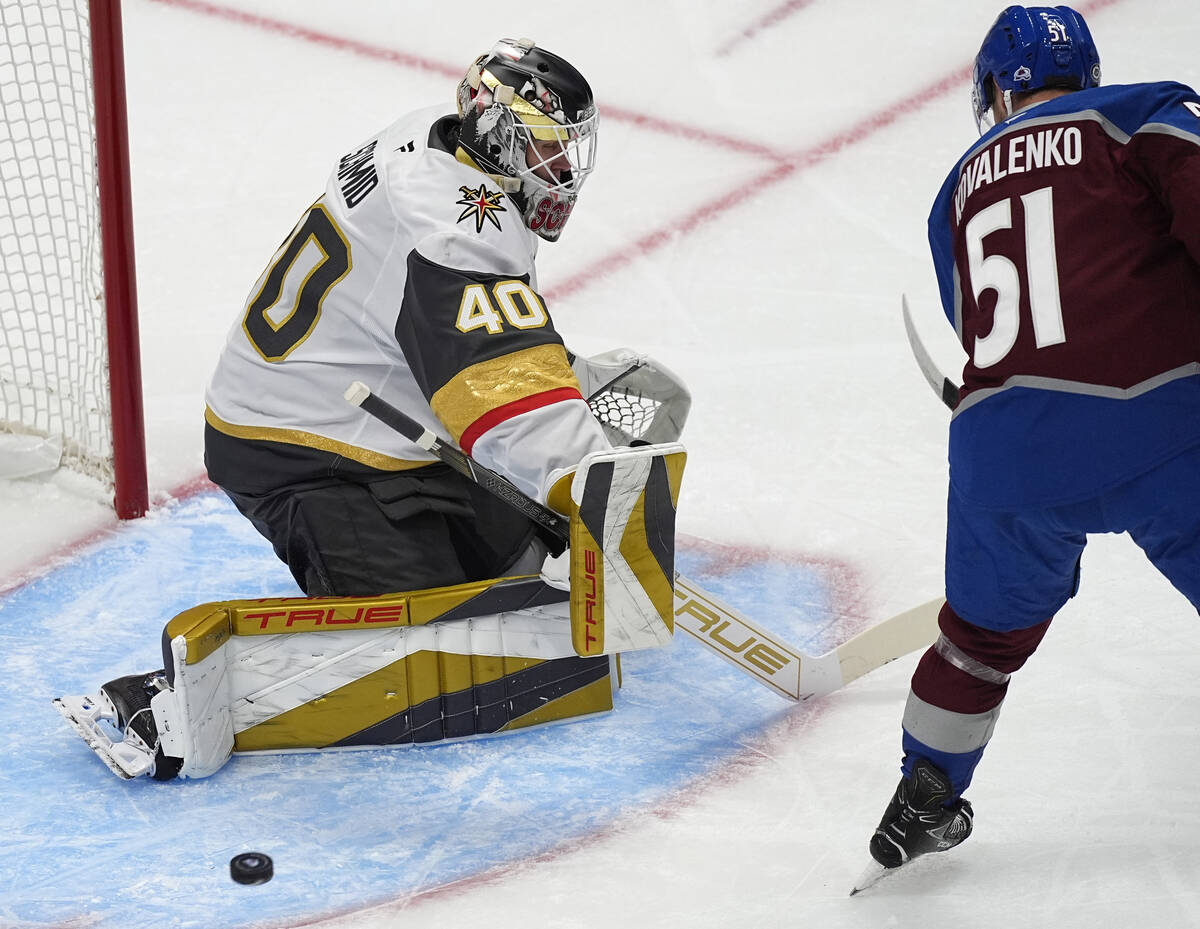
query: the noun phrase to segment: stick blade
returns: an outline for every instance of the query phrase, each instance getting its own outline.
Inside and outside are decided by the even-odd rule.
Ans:
[[[849,639],[835,650],[841,670],[842,684],[846,684],[896,659],[933,644],[939,634],[938,619],[945,598],[938,597],[874,625]]]

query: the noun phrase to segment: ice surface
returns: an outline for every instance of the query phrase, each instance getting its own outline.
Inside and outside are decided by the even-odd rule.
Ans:
[[[124,6],[147,430],[155,514],[138,524],[114,529],[102,493],[66,474],[0,483],[0,645],[10,724],[0,768],[8,803],[0,834],[0,926],[372,926],[1003,927],[1200,926],[1200,806],[1190,780],[1199,765],[1196,615],[1123,538],[1098,538],[1085,555],[1082,588],[1017,679],[971,795],[978,816],[971,842],[853,898],[847,896],[897,774],[900,715],[914,658],[892,664],[813,706],[791,707],[685,641],[664,655],[630,658],[618,711],[609,718],[461,746],[315,757],[240,758],[209,781],[178,785],[118,782],[60,721],[48,698],[158,663],[158,631],[173,612],[206,599],[290,590],[287,574],[217,494],[198,492],[204,381],[250,286],[338,157],[399,112],[442,99],[451,106],[454,75],[499,35],[529,36],[572,59],[591,80],[603,113],[598,166],[561,242],[543,248],[539,273],[558,325],[577,352],[633,345],[684,376],[694,392],[680,520],[692,572],[757,621],[811,647],[932,597],[941,586],[946,414],[910,358],[899,311],[903,291],[938,363],[953,369],[958,350],[940,315],[923,230],[930,201],[950,163],[973,138],[965,71],[999,4],[970,0],[610,3],[504,8],[482,2],[250,0],[228,7],[191,0],[127,0]],[[1084,4],[1110,83],[1164,79],[1200,84],[1200,8],[1191,0],[1096,0]],[[255,888],[228,881],[228,857],[251,849],[274,855],[275,880]]]

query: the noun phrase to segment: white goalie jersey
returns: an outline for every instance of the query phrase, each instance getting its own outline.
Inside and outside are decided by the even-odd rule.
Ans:
[[[352,471],[392,471],[428,465],[432,456],[342,399],[350,382],[359,381],[442,437],[449,438],[483,464],[506,475],[529,495],[544,503],[551,474],[570,469],[587,454],[611,446],[589,410],[538,289],[535,267],[537,237],[525,227],[519,210],[479,169],[455,159],[453,133],[457,120],[434,107],[405,116],[340,159],[321,198],[312,205],[273,256],[233,327],[206,394],[208,434],[206,461],[212,480],[235,491],[261,493],[285,483]]]

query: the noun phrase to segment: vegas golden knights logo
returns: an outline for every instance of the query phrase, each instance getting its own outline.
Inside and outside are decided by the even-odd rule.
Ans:
[[[470,217],[474,218],[477,232],[482,232],[485,221],[490,222],[498,230],[502,228],[496,213],[507,212],[501,201],[504,195],[500,192],[490,192],[482,182],[478,188],[473,189],[464,185],[459,188],[464,197],[455,203],[464,207],[457,221],[461,222]]]

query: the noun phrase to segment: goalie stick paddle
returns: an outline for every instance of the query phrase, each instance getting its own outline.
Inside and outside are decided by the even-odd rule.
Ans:
[[[931,644],[937,636],[937,618],[943,599],[935,599],[868,628],[824,655],[811,656],[781,641],[689,579],[677,574],[675,588],[675,625],[745,673],[782,696],[798,702],[826,694],[891,661]],[[475,462],[455,446],[443,441],[415,420],[370,391],[366,385],[355,381],[344,394],[346,399],[507,502],[529,518],[566,540],[568,523],[564,517],[533,500],[505,478]]]
[[[906,295],[902,295],[902,311],[906,334],[912,352],[924,377],[946,406],[952,411],[957,407],[960,397],[960,387],[937,367],[918,334],[912,319]]]
[[[869,627],[825,654],[810,655],[782,642],[686,577],[677,574],[675,624],[742,671],[788,699],[799,702],[826,695],[893,660],[930,645],[938,635],[937,618],[944,600],[937,598]]]

